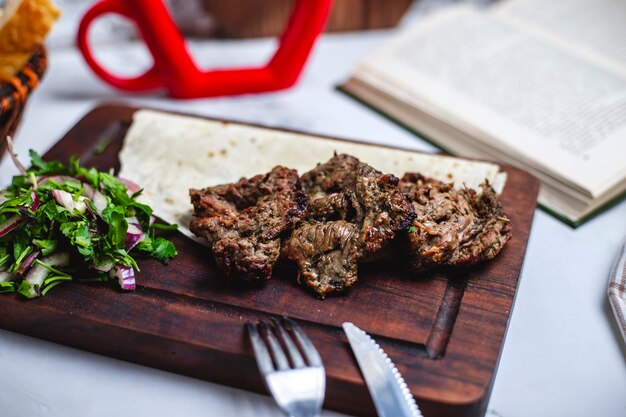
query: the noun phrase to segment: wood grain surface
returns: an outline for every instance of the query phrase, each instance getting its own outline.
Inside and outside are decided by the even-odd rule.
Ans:
[[[270,36],[277,36],[282,34],[294,6],[294,0],[201,0],[205,12],[211,17],[213,24],[212,36],[227,38],[246,38]],[[343,32],[347,31],[381,29],[395,26],[411,4],[413,0],[334,0],[330,14],[325,28],[325,32]],[[193,16],[191,16],[191,25],[183,24],[182,31],[186,32],[186,26],[193,26]]]
[[[225,281],[217,270],[206,248],[177,233],[172,236],[180,254],[167,267],[153,260],[140,259],[141,272],[136,292],[127,293],[105,284],[96,285],[73,283],[58,287],[44,298],[27,301],[13,295],[3,296],[0,305],[0,327],[74,347],[158,368],[249,390],[265,393],[244,329],[246,320],[267,319],[273,315],[286,315],[297,319],[319,350],[326,366],[327,386],[325,407],[356,415],[375,415],[374,409],[341,327],[342,321],[351,321],[371,334],[396,363],[426,417],[445,416],[481,416],[485,412],[511,312],[536,203],[538,181],[526,172],[507,166],[508,180],[502,196],[503,206],[513,223],[514,236],[496,259],[467,269],[445,270],[417,276],[404,272],[397,262],[383,260],[360,265],[359,282],[347,294],[319,300],[296,285],[294,269],[288,266],[279,267],[273,279],[261,286],[246,286]],[[67,161],[72,154],[78,155],[83,164],[105,170],[120,167],[117,157],[135,109],[119,105],[100,106],[88,114],[45,155],[44,159]],[[104,142],[109,144],[101,154],[95,151]]]

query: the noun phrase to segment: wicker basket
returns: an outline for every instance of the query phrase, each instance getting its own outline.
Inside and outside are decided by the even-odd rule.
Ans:
[[[6,148],[6,143],[5,139],[6,135],[13,135],[20,122],[23,110],[30,94],[38,85],[47,67],[47,55],[44,47],[40,47],[33,55],[25,67],[9,80],[0,84],[0,158],[3,156]]]

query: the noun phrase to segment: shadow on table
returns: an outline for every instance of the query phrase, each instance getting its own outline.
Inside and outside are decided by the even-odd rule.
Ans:
[[[166,93],[161,93],[153,92],[152,95],[142,94],[134,94],[118,91],[120,90],[97,88],[88,88],[82,87],[78,88],[56,89],[51,92],[55,99],[67,101],[84,100],[92,100],[105,101],[118,100],[128,98],[128,99],[142,97],[167,98]]]

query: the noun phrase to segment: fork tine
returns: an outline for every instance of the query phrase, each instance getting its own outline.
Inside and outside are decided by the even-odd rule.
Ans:
[[[281,322],[276,318],[272,316],[271,320],[277,333],[282,340],[285,346],[291,362],[295,368],[301,368],[306,366],[303,358],[291,337],[285,329]]]
[[[286,356],[283,351],[283,350],[271,329],[269,327],[265,322],[261,321],[259,323],[259,328],[261,332],[265,337],[267,341],[273,358],[275,363],[278,370],[285,370],[290,368],[289,363]]]
[[[296,322],[291,319],[287,317],[283,317],[282,320],[286,325],[287,329],[291,331],[295,336],[303,351],[305,358],[309,365],[314,366],[323,366],[322,360],[318,352],[311,341],[306,335],[300,328]]]
[[[246,324],[246,328],[248,332],[249,337],[251,341],[259,369],[262,375],[265,375],[269,373],[274,371],[272,359],[265,345],[256,328],[249,320]]]

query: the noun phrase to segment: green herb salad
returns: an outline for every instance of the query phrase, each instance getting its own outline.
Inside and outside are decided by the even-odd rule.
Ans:
[[[27,170],[15,161],[22,174],[13,177],[11,184],[0,192],[0,293],[17,292],[28,298],[42,296],[56,286],[73,280],[86,281],[102,281],[117,280],[122,290],[135,290],[138,269],[135,254],[145,254],[166,263],[176,255],[176,247],[168,239],[154,235],[157,230],[175,230],[176,226],[155,223],[152,208],[136,200],[142,190],[137,185],[108,173],[86,168],[80,165],[77,158],[72,158],[67,166],[59,161],[46,162],[35,152],[30,150],[32,168]]]

